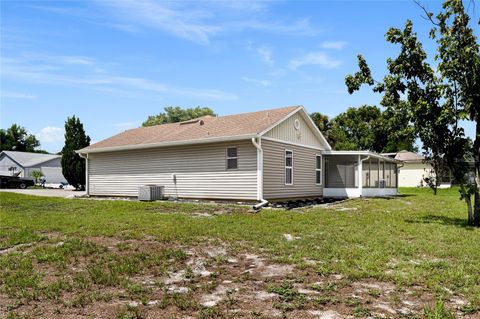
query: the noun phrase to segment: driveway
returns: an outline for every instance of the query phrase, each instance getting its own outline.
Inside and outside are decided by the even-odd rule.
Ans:
[[[86,191],[78,191],[59,189],[23,189],[25,190],[19,189],[0,189],[0,192],[10,192],[22,194],[38,196],[55,197],[70,198],[85,195]]]

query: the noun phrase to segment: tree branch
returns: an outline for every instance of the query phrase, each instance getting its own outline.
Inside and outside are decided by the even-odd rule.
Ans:
[[[436,26],[439,26],[439,24],[432,19],[432,13],[428,11],[426,7],[422,4],[421,4],[419,0],[413,0],[415,4],[421,8],[423,10],[426,15],[426,17],[422,15],[421,17],[426,20],[428,20],[433,24]]]

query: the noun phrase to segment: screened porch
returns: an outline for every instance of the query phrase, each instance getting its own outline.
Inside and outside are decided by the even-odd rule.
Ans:
[[[363,197],[392,196],[398,194],[398,167],[399,161],[370,152],[360,151],[330,151],[324,153],[325,169],[325,174],[324,197]]]

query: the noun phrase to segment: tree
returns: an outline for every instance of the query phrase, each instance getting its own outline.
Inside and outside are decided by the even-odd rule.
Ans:
[[[34,171],[30,172],[30,176],[34,178],[35,180],[35,184],[38,184],[38,180],[43,176],[44,176],[41,170],[32,170]]]
[[[85,187],[86,177],[85,164],[85,160],[78,155],[75,151],[81,149],[90,145],[90,137],[86,135],[83,126],[78,117],[74,116],[67,118],[65,125],[65,144],[62,150],[62,157],[61,161],[63,174],[68,183],[73,186],[78,190],[83,190]]]
[[[389,72],[380,82],[373,79],[368,66],[362,56],[358,57],[360,70],[354,75],[346,76],[346,83],[350,93],[359,89],[362,82],[374,86],[373,90],[383,94],[381,103],[389,110],[393,112],[403,111],[406,116],[405,120],[411,123],[415,134],[422,142],[425,158],[432,168],[424,180],[428,186],[432,188],[435,195],[440,181],[438,177],[443,174],[451,139],[460,135],[462,131],[456,127],[458,115],[453,112],[449,100],[443,99],[444,86],[440,79],[436,76],[434,70],[426,61],[427,55],[413,30],[413,23],[407,19],[404,29],[390,28],[386,34],[386,41],[400,46],[400,52],[396,58],[388,58],[387,63],[387,68]]]
[[[319,113],[311,113],[312,119],[331,145],[333,149],[350,150],[370,150],[378,152],[393,152],[403,150],[415,150],[414,141],[414,136],[411,132],[408,134],[401,134],[407,132],[405,126],[409,124],[401,117],[393,116],[388,111],[383,111],[375,106],[364,105],[358,108],[351,107],[331,120],[326,116]]]
[[[375,106],[362,105],[364,106],[356,108],[351,107],[334,118],[334,131],[337,138],[336,145],[336,149],[351,150],[370,150],[378,152],[382,152],[384,142],[379,142],[385,139],[381,128],[383,124],[381,110]]]
[[[36,137],[32,134],[28,134],[27,130],[23,127],[16,124],[12,124],[10,128],[6,129],[0,129],[0,152],[5,150],[12,151],[35,152],[35,149],[40,146],[40,143]]]
[[[430,33],[431,38],[436,40],[438,46],[436,59],[439,63],[438,68],[443,81],[447,84],[447,93],[455,110],[459,113],[461,119],[468,119],[476,123],[476,133],[472,151],[475,169],[475,183],[467,185],[462,196],[469,204],[470,200],[465,198],[474,195],[474,211],[469,222],[476,226],[480,226],[480,126],[479,122],[480,116],[480,46],[474,32],[473,26],[470,25],[470,19],[461,0],[448,0],[443,3],[443,10],[433,19],[433,14],[424,9],[429,19],[434,25]],[[480,18],[478,24],[480,25]]]
[[[332,123],[329,118],[329,117],[318,112],[315,112],[310,114],[310,116],[315,124],[322,133],[328,142],[332,147],[333,148],[336,143],[332,130]]]
[[[400,53],[396,58],[387,60],[388,73],[381,82],[375,81],[365,60],[360,54],[358,58],[359,71],[353,75],[348,75],[345,80],[350,93],[358,90],[363,83],[373,86],[373,91],[383,94],[382,105],[390,109],[404,111],[409,122],[413,125],[415,134],[422,142],[427,161],[432,164],[436,177],[440,174],[443,167],[447,167],[461,184],[461,198],[465,199],[469,212],[469,223],[480,226],[479,169],[478,161],[480,146],[478,119],[480,110],[479,98],[480,90],[480,66],[479,47],[472,30],[469,26],[469,19],[460,0],[446,0],[443,5],[444,12],[440,13],[434,22],[433,15],[427,11],[427,17],[436,25],[430,33],[432,38],[440,34],[437,44],[438,54],[434,57],[438,62],[437,71],[427,63],[427,56],[413,29],[412,22],[407,20],[404,29],[391,28],[386,35],[387,42],[400,45]],[[477,123],[477,134],[473,148],[476,171],[476,185],[468,185],[465,176],[465,158],[468,151],[468,141],[465,137],[464,130],[458,124],[460,120],[467,117]],[[471,194],[475,196],[475,216],[470,216]]]
[[[165,112],[160,113],[156,115],[149,116],[146,121],[142,123],[142,126],[149,126],[180,122],[204,116],[216,116],[213,110],[208,107],[202,107],[188,108],[184,109],[178,106],[175,107],[169,106],[165,108]]]

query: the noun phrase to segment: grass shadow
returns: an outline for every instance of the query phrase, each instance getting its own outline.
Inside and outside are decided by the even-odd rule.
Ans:
[[[451,217],[431,214],[431,215],[424,216],[413,219],[406,219],[405,222],[409,223],[432,224],[447,225],[459,227],[464,228],[469,230],[473,230],[476,228],[470,225],[469,226],[467,219],[465,218]]]
[[[399,194],[393,197],[401,198],[414,197],[419,196],[416,194]]]

